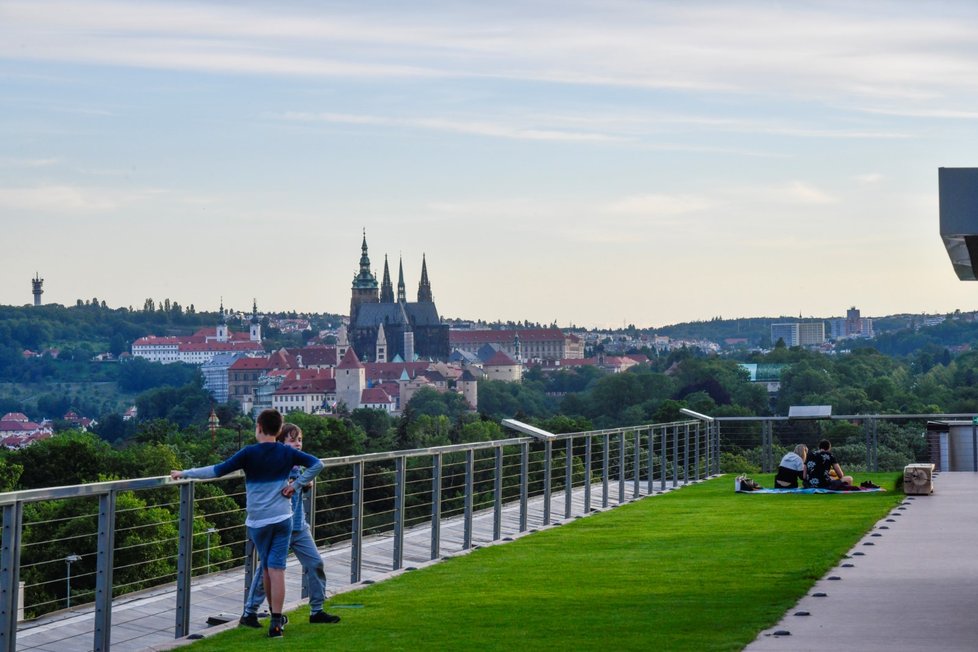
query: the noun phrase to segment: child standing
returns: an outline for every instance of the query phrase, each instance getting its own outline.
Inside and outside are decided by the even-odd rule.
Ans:
[[[283,637],[282,607],[285,595],[284,573],[291,534],[292,508],[291,497],[295,492],[309,484],[324,467],[320,460],[299,450],[285,446],[276,440],[283,423],[282,416],[276,409],[261,412],[256,421],[256,444],[245,447],[226,460],[216,465],[185,470],[171,470],[171,479],[193,478],[202,479],[220,477],[237,470],[244,470],[246,489],[246,527],[261,561],[262,575],[272,614],[268,635],[272,637]],[[291,485],[288,481],[293,467],[299,465],[307,468]]]
[[[324,564],[316,545],[302,505],[301,491],[296,491],[292,497],[292,518],[291,548],[302,567],[304,580],[309,594],[310,614],[309,623],[335,623],[340,621],[339,617],[323,611],[326,581]],[[261,627],[256,613],[266,597],[260,575],[256,573],[251,585],[242,616],[238,623],[252,627]],[[296,450],[302,450],[302,430],[293,423],[284,423],[277,440]],[[290,484],[302,474],[299,466],[293,468],[290,474]]]

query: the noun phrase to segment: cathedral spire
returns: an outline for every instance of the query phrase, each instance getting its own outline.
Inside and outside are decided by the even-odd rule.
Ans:
[[[418,302],[433,302],[432,294],[427,272],[425,255],[423,254],[421,277],[418,292]]]
[[[397,302],[402,303],[407,303],[406,296],[406,290],[404,281],[403,264],[403,260],[401,256],[399,256],[399,278],[397,292]]]
[[[380,293],[380,303],[394,303],[393,287],[392,286],[387,257],[385,253],[383,277]]]

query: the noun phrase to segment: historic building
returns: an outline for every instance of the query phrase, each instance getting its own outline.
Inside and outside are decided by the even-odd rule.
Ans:
[[[189,337],[165,336],[145,336],[134,341],[132,347],[132,355],[161,363],[183,362],[188,364],[203,365],[207,363],[217,354],[225,354],[240,353],[247,356],[263,356],[265,352],[261,339],[261,328],[257,312],[257,306],[254,301],[249,333],[229,331],[222,301],[219,313],[219,320],[215,327],[201,329]]]
[[[351,292],[349,342],[360,360],[367,362],[413,361],[419,359],[446,360],[449,354],[449,326],[442,324],[435,305],[427,271],[426,260],[423,255],[421,273],[416,302],[407,301],[402,261],[399,265],[399,277],[396,294],[391,279],[388,262],[385,256],[382,282],[378,284],[376,276],[371,271],[365,234],[362,242],[359,272],[354,277]]]

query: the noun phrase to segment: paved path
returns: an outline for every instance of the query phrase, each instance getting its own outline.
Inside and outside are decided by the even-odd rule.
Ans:
[[[167,649],[188,642],[182,639],[174,641],[176,596],[174,584],[119,597],[113,602],[111,642],[112,652],[132,652]],[[191,635],[215,631],[219,628],[236,626],[242,608],[244,592],[244,570],[239,569],[197,577],[192,579],[190,627]],[[17,635],[17,650],[41,652],[84,652],[93,649],[93,605],[83,605],[69,611],[58,612],[28,623],[21,623]],[[380,581],[404,571],[392,572],[393,534],[387,533],[365,538],[362,548],[362,583],[351,584],[350,543],[346,542],[334,545],[323,551],[327,573],[327,593],[331,596],[361,587],[364,582]],[[527,532],[519,533],[519,501],[502,506],[501,540],[516,538],[543,526],[543,498],[541,494],[528,500]],[[404,540],[404,568],[418,568],[431,564],[431,529],[429,521],[406,530]],[[439,547],[443,556],[463,553],[464,520],[461,516],[442,519]],[[301,598],[301,568],[291,555],[286,572],[286,612],[305,604]],[[472,543],[474,547],[492,545],[493,513],[490,508],[473,514]],[[564,521],[565,494],[562,489],[551,496],[551,523]],[[584,514],[584,487],[576,487],[572,493],[571,517]],[[598,482],[591,487],[591,509],[598,512],[602,509],[603,487]],[[608,504],[612,508],[620,503],[619,481],[609,483]],[[626,502],[635,497],[633,481],[628,480],[621,501]],[[226,625],[209,625],[207,620],[217,615],[232,620]],[[639,496],[648,495],[647,481],[642,481],[639,488]],[[659,493],[662,485],[657,479],[652,493]],[[335,604],[343,600],[331,600],[327,605]],[[670,480],[665,487],[673,488]]]
[[[940,473],[935,480],[935,493],[928,496],[911,496],[876,525],[827,576],[820,580],[775,627],[764,631],[745,649],[749,652],[822,652],[835,649],[856,652],[914,652],[926,650],[973,652],[978,649],[978,473]]]

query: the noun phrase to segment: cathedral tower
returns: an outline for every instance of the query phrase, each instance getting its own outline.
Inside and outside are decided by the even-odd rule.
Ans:
[[[421,303],[425,302],[432,303],[433,299],[430,284],[427,273],[425,256],[423,253],[423,258],[421,276],[418,292],[418,302]]]
[[[406,290],[404,281],[403,264],[402,258],[399,257],[399,278],[397,290],[397,303],[407,303],[406,294]]]
[[[378,285],[376,277],[370,270],[370,263],[364,229],[362,245],[362,254],[360,260],[360,272],[354,277],[352,288],[350,314],[350,320],[351,328],[356,322],[356,317],[360,305],[368,303],[378,303]]]
[[[380,293],[380,303],[394,303],[394,298],[393,289],[390,276],[387,257],[385,253],[383,277]]]

